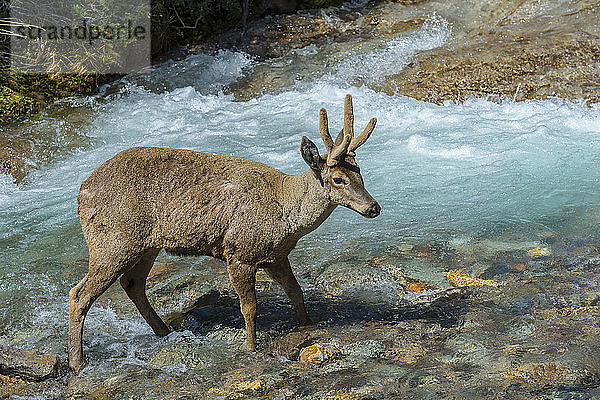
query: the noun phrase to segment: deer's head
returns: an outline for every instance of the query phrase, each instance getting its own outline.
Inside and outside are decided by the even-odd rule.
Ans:
[[[302,157],[311,169],[315,177],[319,181],[330,201],[336,204],[341,205],[356,211],[365,217],[373,218],[379,215],[381,208],[365,188],[359,167],[355,160],[355,152],[370,136],[376,125],[376,119],[372,118],[365,129],[358,137],[354,138],[354,120],[352,98],[349,93],[345,98],[344,115],[344,126],[334,142],[329,132],[327,114],[324,108],[320,110],[320,134],[327,150],[326,154],[321,156],[316,145],[305,136],[302,137],[301,148]]]

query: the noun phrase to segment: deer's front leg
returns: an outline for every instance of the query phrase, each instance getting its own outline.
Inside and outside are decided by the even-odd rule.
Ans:
[[[245,321],[246,337],[246,349],[249,351],[254,351],[256,347],[256,322],[257,306],[255,289],[256,273],[256,267],[238,262],[237,260],[229,260],[227,267],[230,279],[240,300],[240,308]]]
[[[266,268],[265,269],[272,279],[273,279],[280,284],[291,301],[296,312],[299,323],[301,326],[314,325],[308,316],[305,308],[303,292],[294,275],[287,256],[283,261]]]

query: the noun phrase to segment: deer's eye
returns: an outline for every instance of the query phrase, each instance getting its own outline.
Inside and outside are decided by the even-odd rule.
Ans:
[[[343,180],[345,179],[339,178],[333,178],[333,182],[336,184],[341,185],[347,183]]]

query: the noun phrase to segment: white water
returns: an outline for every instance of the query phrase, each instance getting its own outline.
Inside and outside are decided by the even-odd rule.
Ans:
[[[353,94],[356,130],[360,131],[372,116],[379,121],[373,136],[357,153],[367,188],[384,209],[376,220],[366,220],[351,211],[339,208],[318,230],[300,242],[299,248],[325,254],[337,251],[337,244],[359,240],[363,247],[385,248],[409,238],[450,237],[476,237],[522,230],[535,233],[547,230],[589,238],[597,234],[597,222],[590,213],[599,202],[600,170],[597,166],[600,149],[600,108],[556,100],[498,104],[484,100],[469,100],[462,104],[448,103],[440,106],[408,98],[377,93],[365,87],[349,87],[345,82],[358,78],[369,80],[402,68],[416,51],[440,45],[449,35],[448,25],[435,19],[416,34],[393,40],[386,49],[352,55],[323,77],[309,82],[302,82],[278,94],[266,94],[247,102],[234,102],[232,96],[221,94],[224,87],[254,69],[255,63],[241,53],[222,52],[214,56],[201,55],[161,66],[147,80],[149,87],[128,83],[118,96],[101,107],[97,117],[85,133],[92,145],[29,175],[23,185],[15,186],[8,177],[0,176],[0,265],[4,278],[0,281],[2,336],[36,321],[40,324],[35,338],[4,338],[23,345],[38,342],[55,351],[63,351],[67,311],[66,290],[81,277],[63,275],[73,262],[87,254],[76,217],[76,197],[80,183],[101,163],[119,151],[134,146],[162,146],[244,157],[269,164],[287,173],[298,174],[307,169],[298,152],[301,135],[306,135],[323,147],[318,138],[318,109],[328,108],[332,133],[341,127],[344,94]],[[92,312],[90,327],[118,323],[96,318]],[[136,328],[131,327],[124,333],[112,333],[127,342]],[[52,318],[39,318],[27,311],[34,308]],[[112,342],[98,332],[94,340]]]

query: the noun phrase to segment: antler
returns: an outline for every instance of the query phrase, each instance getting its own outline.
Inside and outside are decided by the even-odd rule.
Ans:
[[[347,153],[349,155],[354,155],[355,150],[359,147],[366,142],[366,141],[370,136],[374,129],[376,125],[377,120],[376,118],[372,118],[367,125],[361,134],[357,137],[352,139],[348,148]]]
[[[344,113],[344,127],[334,142],[329,132],[328,125],[327,112],[323,107],[320,111],[320,133],[327,150],[327,165],[330,167],[337,165],[346,155],[355,156],[354,151],[366,141],[374,130],[376,123],[376,118],[372,118],[361,134],[356,138],[354,138],[354,129],[353,125],[354,121],[352,97],[349,93],[345,98]]]
[[[345,98],[344,113],[344,121],[343,136],[340,143],[337,143],[328,155],[327,164],[330,167],[339,163],[345,157],[349,145],[353,137],[353,125],[354,119],[352,101],[352,97],[349,93]],[[337,138],[335,142],[339,142]]]
[[[327,152],[330,153],[333,148],[334,144],[328,129],[328,122],[327,113],[325,108],[321,108],[320,113],[320,120],[319,122],[320,134],[325,145]]]

